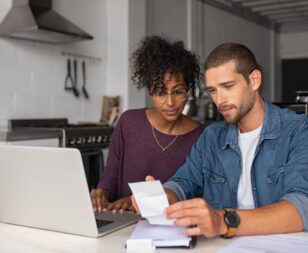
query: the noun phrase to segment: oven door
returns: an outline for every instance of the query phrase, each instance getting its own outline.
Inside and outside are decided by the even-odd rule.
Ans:
[[[95,150],[80,150],[82,157],[83,162],[86,176],[88,185],[90,191],[95,188],[96,188],[100,178],[102,172],[104,167],[104,157],[103,152],[100,148]]]

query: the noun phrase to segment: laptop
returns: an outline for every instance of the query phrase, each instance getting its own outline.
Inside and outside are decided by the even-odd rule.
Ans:
[[[102,236],[137,222],[140,218],[140,215],[128,212],[121,214],[114,214],[111,212],[103,212],[94,214],[82,160],[81,155],[78,149],[64,148],[30,147],[7,145],[0,145],[0,221],[6,223],[26,226],[43,229],[92,237],[97,237]]]

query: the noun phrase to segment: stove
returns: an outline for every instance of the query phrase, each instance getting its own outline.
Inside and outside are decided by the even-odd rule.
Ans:
[[[109,146],[110,138],[114,128],[106,124],[69,124],[68,119],[66,118],[55,118],[51,119],[13,119],[9,120],[9,126],[12,131],[21,131],[19,130],[28,131],[51,130],[60,130],[60,146],[64,147],[77,148],[81,150],[94,149],[101,148],[105,148]]]
[[[44,133],[54,133],[56,132],[59,139],[59,147],[68,148],[77,148],[81,153],[83,161],[88,184],[90,190],[96,187],[104,167],[104,156],[103,149],[108,148],[110,141],[111,135],[115,127],[105,124],[70,124],[67,118],[52,118],[50,119],[10,119],[8,123],[11,131],[12,135],[28,134],[30,136],[36,133],[40,136]]]

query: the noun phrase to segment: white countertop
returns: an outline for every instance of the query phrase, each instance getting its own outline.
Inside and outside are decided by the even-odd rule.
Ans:
[[[130,226],[126,228],[99,238],[91,238],[55,232],[31,228],[0,223],[0,252],[11,253],[61,253],[101,253],[106,252],[111,253],[115,252],[116,253],[126,252],[125,243],[132,231],[135,225]],[[222,246],[226,245],[232,241],[219,238],[211,239],[202,238],[198,238],[196,247],[192,249],[157,249],[156,251],[160,253],[169,252],[167,253],[180,252],[201,252],[205,253],[217,252]]]
[[[114,253],[126,253],[125,242],[133,230],[135,225],[130,226],[126,228],[110,234],[106,236],[98,238],[91,238],[55,232],[31,228],[0,223],[0,252],[11,253],[74,253]],[[207,253],[213,253],[217,252],[225,246],[238,238],[228,239],[217,238],[209,239],[200,236],[197,241],[197,245],[192,249],[156,249],[156,252],[161,253],[189,252],[194,253],[198,252]],[[308,237],[308,233],[300,233],[300,234]]]

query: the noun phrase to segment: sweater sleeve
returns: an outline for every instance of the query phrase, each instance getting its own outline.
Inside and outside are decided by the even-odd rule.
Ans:
[[[111,201],[116,200],[117,196],[118,176],[120,172],[119,171],[121,167],[121,158],[123,155],[124,143],[123,124],[124,126],[123,119],[123,114],[119,120],[117,124],[111,137],[111,139],[107,158],[106,165],[104,169],[97,187],[103,189],[107,191],[109,195],[109,200]]]

